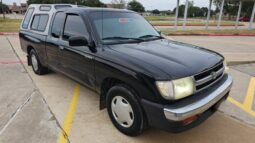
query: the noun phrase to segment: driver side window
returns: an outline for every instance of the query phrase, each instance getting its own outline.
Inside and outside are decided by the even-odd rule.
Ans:
[[[72,36],[82,36],[86,38],[87,39],[89,39],[89,34],[87,30],[86,26],[81,17],[77,15],[67,15],[64,29],[63,36],[63,40],[67,40]]]

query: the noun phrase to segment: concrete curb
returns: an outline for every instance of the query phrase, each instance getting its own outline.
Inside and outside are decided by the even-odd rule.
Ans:
[[[172,24],[154,24],[152,23],[153,26],[175,26]],[[192,26],[196,27],[196,26],[200,27],[198,26],[206,26],[204,25],[195,24],[191,25],[186,25],[187,27]],[[221,25],[221,27],[228,27],[233,26],[233,27],[236,25]],[[209,27],[215,27],[218,25],[209,25]],[[241,24],[240,24],[237,26],[246,26]],[[177,25],[181,27],[183,25]]]
[[[251,36],[251,37],[255,36],[255,34],[167,34],[167,36]]]
[[[229,61],[231,62],[227,62],[227,66],[241,65],[244,64],[250,64],[255,63],[255,61]]]
[[[18,32],[0,32],[0,35],[18,35]]]

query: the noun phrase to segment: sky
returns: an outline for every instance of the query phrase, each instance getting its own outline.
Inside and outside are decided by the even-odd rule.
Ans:
[[[178,0],[136,0],[142,3],[146,9],[147,10],[157,9],[162,10],[170,10],[168,9],[173,10],[176,6],[176,1]],[[193,0],[195,6],[204,7],[208,7],[209,4],[209,0]],[[17,2],[19,4],[20,2],[24,2],[27,0],[3,0],[3,3],[12,4],[13,2]],[[101,0],[102,2],[107,3],[111,3],[112,0]],[[180,0],[180,4],[184,4],[186,0]],[[213,6],[212,8],[214,9],[215,7]],[[128,1],[130,0],[126,0]]]
[[[163,10],[170,10],[168,9],[173,10],[176,6],[177,0],[136,0],[143,4],[147,11],[148,10],[156,9]],[[193,0],[195,6],[204,7],[208,7],[209,5],[209,0]],[[107,3],[111,2],[113,0],[101,0],[102,2]],[[184,4],[186,0],[180,0],[180,4]],[[212,8],[214,8],[213,6]]]

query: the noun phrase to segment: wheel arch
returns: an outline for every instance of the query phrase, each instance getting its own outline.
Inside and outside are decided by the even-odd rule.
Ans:
[[[106,106],[106,97],[107,93],[109,90],[111,88],[116,85],[122,84],[123,85],[124,85],[139,97],[139,96],[138,92],[136,92],[134,87],[131,86],[131,85],[124,81],[114,77],[109,77],[105,78],[102,82],[100,90],[100,109],[104,109]]]
[[[28,65],[31,65],[30,54],[31,50],[35,48],[34,47],[30,45],[28,45],[26,50],[27,52],[27,59]]]
[[[34,47],[30,45],[28,45],[27,48],[27,53],[28,55],[33,48],[34,50]]]

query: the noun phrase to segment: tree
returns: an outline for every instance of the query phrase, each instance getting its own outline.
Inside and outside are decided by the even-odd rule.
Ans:
[[[206,7],[202,7],[201,9],[203,13],[203,16],[207,16],[208,12],[208,8]],[[212,9],[211,12],[210,14],[212,14]]]
[[[74,4],[82,5],[92,7],[105,7],[105,4],[103,3],[99,0],[28,0],[27,3],[30,4],[54,4],[59,3]]]
[[[237,15],[238,8],[239,6],[239,2],[237,1],[226,1],[224,4],[224,12],[225,14],[229,14],[229,16],[234,15],[234,16]],[[250,17],[251,13],[252,13],[253,3],[254,2],[243,2],[241,15],[245,16],[246,17]],[[219,12],[221,6],[221,2],[223,1],[219,0],[215,0],[214,3],[214,4],[216,7],[216,12]]]
[[[6,12],[9,11],[9,7],[5,4],[2,4],[0,1],[0,13]]]
[[[125,0],[112,0],[112,2],[111,2],[113,6],[113,8],[123,9],[126,8],[126,4],[127,4]]]
[[[128,9],[133,11],[140,12],[145,12],[145,9],[143,5],[139,2],[135,0],[133,0],[129,2],[128,5]]]
[[[159,12],[161,13],[159,14],[166,15],[171,15],[172,12],[169,10],[163,10]]]
[[[199,8],[201,7],[194,6],[194,2],[193,1],[189,1],[188,4],[188,12],[187,16],[190,17],[203,17],[207,16],[208,10],[209,9],[205,7]],[[184,15],[185,8],[185,4],[183,4],[179,6],[179,11],[178,15],[179,17],[183,17]],[[175,13],[176,9],[177,8],[174,8],[173,13]]]
[[[91,7],[106,7],[104,6],[106,5],[99,0],[80,0],[82,1],[81,4],[82,5],[88,6]]]
[[[189,10],[188,17],[203,17],[204,15],[204,13],[202,9],[198,7],[194,6],[190,7]]]
[[[152,9],[152,13],[156,15],[160,14],[160,11],[158,9],[154,9],[153,11]]]
[[[185,5],[180,5],[179,8],[178,17],[183,17],[184,15]],[[176,8],[174,8],[173,13],[176,13]]]
[[[28,5],[33,4],[48,4],[61,3],[65,3],[61,0],[27,0],[27,4],[30,4]],[[72,3],[72,0],[69,2],[64,2],[67,3]]]

